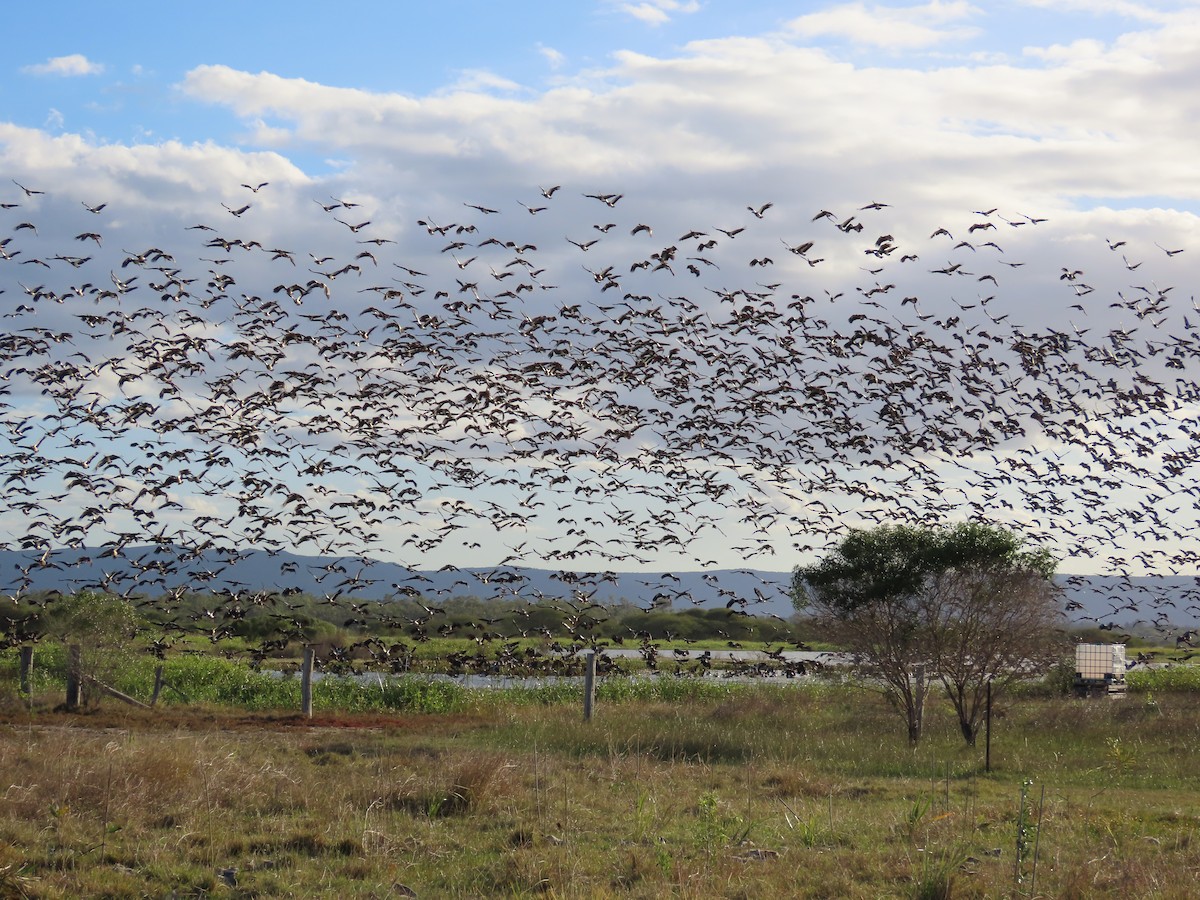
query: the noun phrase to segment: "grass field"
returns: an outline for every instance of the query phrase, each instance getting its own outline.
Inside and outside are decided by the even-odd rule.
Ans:
[[[672,679],[606,682],[592,722],[582,722],[577,687],[520,692],[429,688],[426,680],[398,687],[392,705],[347,702],[343,694],[318,695],[314,719],[300,719],[289,695],[240,704],[259,684],[251,672],[219,702],[205,698],[204,683],[238,682],[217,660],[174,675],[201,702],[175,703],[147,712],[106,700],[77,714],[52,711],[59,694],[41,693],[30,711],[8,686],[0,735],[0,897],[395,897],[609,897],[1191,897],[1200,871],[1200,768],[1193,753],[1200,731],[1194,678],[1174,675],[1140,683],[1124,701],[1079,701],[1031,694],[1004,702],[993,727],[992,773],[983,772],[984,747],[966,748],[948,709],[938,702],[928,709],[926,738],[914,752],[907,747],[900,718],[872,692],[840,684],[739,685]]]

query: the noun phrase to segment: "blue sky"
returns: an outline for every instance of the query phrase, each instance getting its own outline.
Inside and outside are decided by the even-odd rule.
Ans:
[[[663,233],[737,224],[747,206],[772,201],[770,253],[813,236],[812,214],[826,207],[847,214],[876,199],[888,203],[888,226],[902,241],[925,242],[936,227],[965,230],[975,210],[995,207],[1010,221],[1033,215],[1050,220],[1033,238],[1027,228],[1006,232],[1006,254],[1028,263],[1004,296],[1014,315],[1065,329],[1078,324],[1080,309],[1039,301],[1067,266],[1104,274],[1109,295],[1129,290],[1130,273],[1105,243],[1124,239],[1128,265],[1143,259],[1187,298],[1200,252],[1166,257],[1162,248],[1200,248],[1200,93],[1200,3],[1072,0],[793,3],[704,0],[490,3],[213,3],[22,3],[4,11],[10,45],[0,75],[0,198],[23,203],[43,233],[76,233],[93,221],[77,202],[107,202],[106,246],[179,239],[186,224],[231,222],[225,210],[246,201],[245,183],[271,182],[245,221],[303,256],[331,239],[306,219],[329,196],[352,197],[415,269],[427,265],[417,218],[458,219],[468,201],[496,206],[539,241],[554,241],[551,261],[582,278],[567,239],[590,235],[596,209],[585,193],[609,190],[629,195],[622,207]],[[650,566],[740,565],[735,536],[709,532],[682,560],[665,553]],[[849,291],[866,275],[860,252],[829,264],[815,293]],[[539,201],[538,186],[566,184],[553,226],[520,210]],[[787,570],[795,562],[791,537],[784,528],[757,566]],[[483,555],[502,559],[513,545],[477,529],[469,535]],[[21,293],[9,270],[0,269],[6,301]],[[771,498],[788,518],[806,514],[787,498]],[[9,178],[58,196],[23,197]],[[926,268],[916,289],[943,290]],[[812,278],[809,270],[779,268],[791,278]]]
[[[168,15],[154,2],[17,4],[5,12],[9,33],[17,36],[0,77],[0,96],[7,119],[21,125],[89,133],[104,141],[155,139],[205,140],[235,133],[234,122],[177,91],[187,72],[199,65],[220,65],[251,73],[265,72],[327,85],[421,97],[469,84],[495,93],[528,96],[558,84],[604,78],[618,51],[665,57],[677,55],[691,42],[797,34],[809,45],[855,65],[914,69],[1002,60],[1030,68],[1045,64],[1036,50],[1094,40],[1103,46],[1187,3],[931,3],[905,8],[861,3],[700,2],[584,3],[524,2],[516,5],[485,2],[316,4],[215,2],[175,5]]]

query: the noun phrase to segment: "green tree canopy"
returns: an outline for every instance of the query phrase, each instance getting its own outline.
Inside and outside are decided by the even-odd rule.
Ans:
[[[868,530],[853,530],[836,548],[816,564],[793,570],[793,602],[802,611],[815,605],[848,614],[865,604],[916,597],[931,575],[954,570],[966,570],[999,564],[1036,573],[1047,579],[1053,577],[1058,561],[1045,549],[1024,550],[1022,537],[1006,529],[979,523],[962,523],[943,527],[883,526]]]
[[[1058,653],[1057,627],[1061,614],[1052,578],[1057,562],[1046,549],[1025,549],[1020,534],[976,522],[937,527],[891,526],[853,531],[819,563],[794,569],[792,591],[795,607],[812,614],[851,653],[905,715],[912,744],[920,739],[925,698],[931,678],[940,681],[956,710],[964,738],[973,744],[988,683],[1001,688]]]

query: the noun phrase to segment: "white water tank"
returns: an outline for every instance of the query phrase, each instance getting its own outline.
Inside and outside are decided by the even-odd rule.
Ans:
[[[1124,644],[1089,644],[1081,643],[1076,645],[1075,678],[1074,683],[1076,695],[1083,697],[1104,694],[1123,694],[1126,689],[1126,649]]]

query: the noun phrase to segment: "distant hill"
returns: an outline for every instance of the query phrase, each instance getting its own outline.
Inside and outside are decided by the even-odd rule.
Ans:
[[[133,590],[146,595],[158,595],[177,587],[218,592],[296,590],[319,597],[337,594],[382,601],[417,594],[434,600],[469,595],[483,599],[589,599],[606,604],[625,602],[644,607],[668,604],[677,609],[737,604],[753,614],[788,616],[794,611],[788,593],[792,573],[746,569],[652,573],[611,572],[574,574],[529,567],[447,567],[440,570],[413,570],[398,564],[354,558],[310,556],[253,550],[230,554],[211,551],[189,558],[181,548],[166,546],[126,547],[122,557],[102,556],[100,550],[72,549],[57,551],[41,567],[40,554],[0,550],[0,590],[12,595],[28,572],[31,591],[56,590],[66,593],[87,589]],[[1172,626],[1200,626],[1200,581],[1195,577],[1138,577],[1060,575],[1071,621],[1082,624],[1092,619],[1126,628],[1141,620],[1152,625],[1160,612]]]

